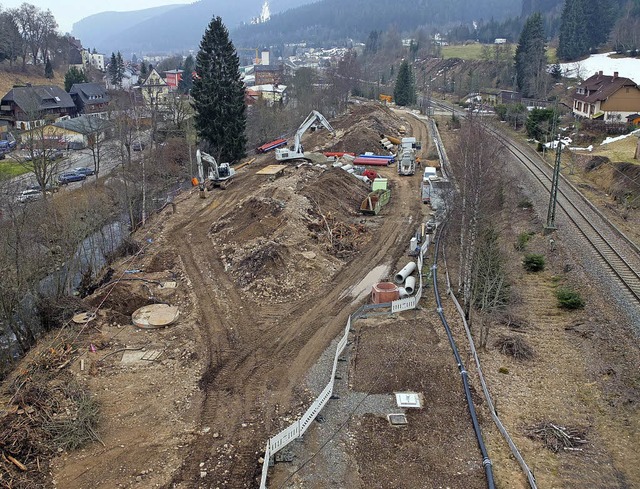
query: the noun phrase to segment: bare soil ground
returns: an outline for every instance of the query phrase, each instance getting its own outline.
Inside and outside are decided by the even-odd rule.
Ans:
[[[254,172],[274,160],[266,154],[244,169],[228,190],[210,192],[205,200],[193,192],[178,200],[176,215],[164,212],[135,237],[143,251],[116,264],[114,278],[127,279],[104,285],[88,300],[102,305],[98,318],[87,325],[66,328],[77,347],[68,364],[63,358],[52,366],[87,386],[102,408],[97,441],[78,451],[62,450],[49,466],[46,460],[29,459],[26,473],[35,483],[27,487],[94,488],[160,487],[165,488],[255,488],[265,441],[302,414],[318,391],[312,372],[326,368],[327,351],[361,299],[358,285],[377,265],[390,272],[404,261],[408,240],[428,209],[419,203],[419,176],[398,179],[393,168],[381,170],[392,182],[392,200],[379,216],[365,219],[354,211],[364,190],[358,181],[340,171],[291,166],[284,177],[270,182]],[[525,275],[512,245],[518,232],[541,227],[534,213],[511,208],[515,218],[504,223],[505,250],[511,252],[511,275],[521,329],[496,323],[492,327],[488,351],[482,354],[484,369],[501,417],[537,475],[540,487],[640,487],[635,448],[640,441],[638,406],[640,356],[636,342],[621,318],[594,286],[582,289],[588,305],[583,312],[569,313],[556,309],[553,293],[558,283],[587,284],[591,280],[571,264],[571,252],[560,239],[542,275]],[[482,468],[465,405],[459,375],[428,293],[421,310],[396,317],[358,320],[339,392],[341,399],[328,403],[325,423],[310,428],[292,464],[278,464],[271,472],[270,487],[484,488]],[[403,121],[385,108],[371,109],[369,105],[352,107],[352,113],[333,124],[342,136],[374,150],[378,142],[378,128],[358,134],[374,118],[385,133],[408,124],[423,142],[429,140],[424,125],[407,115]],[[500,488],[527,486],[483,406],[477,381],[473,379],[474,394]],[[129,315],[139,304],[166,301],[181,308],[177,323],[164,329],[143,331],[131,326]],[[551,452],[531,431],[545,421],[584,432],[588,443],[582,451]],[[408,412],[408,426],[391,428],[385,418],[390,392],[415,389],[424,395],[424,409]],[[505,333],[524,337],[536,353],[530,361],[517,361],[501,354],[492,342]],[[338,148],[320,132],[303,141],[306,149]],[[474,371],[449,302],[446,307],[468,370]],[[24,362],[39,362],[54,338],[48,338]],[[546,253],[547,239],[536,234],[528,247]],[[359,413],[352,408],[366,393],[369,401]],[[6,416],[29,416],[29,406],[23,406]],[[320,454],[294,474],[303,459],[314,453]],[[158,284],[177,281],[177,289],[160,289]],[[150,352],[161,353],[154,362],[143,358]],[[19,472],[13,463],[3,464],[3,469]],[[24,363],[10,382],[26,371]],[[517,202],[515,191],[507,197]]]

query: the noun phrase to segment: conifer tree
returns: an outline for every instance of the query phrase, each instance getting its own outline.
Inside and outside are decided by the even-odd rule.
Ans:
[[[53,79],[54,78],[54,74],[52,66],[50,61],[48,57],[46,59],[44,73],[45,78],[49,79]]]
[[[115,74],[117,83],[115,84],[119,87],[121,87],[124,76],[125,67],[123,59],[121,54],[119,50],[116,56],[116,67]]]
[[[546,68],[547,64],[546,51],[546,38],[543,21],[542,17],[540,13],[535,13],[528,18],[523,29],[516,49],[515,60],[515,64],[518,88],[525,96],[532,97],[536,97],[543,96],[547,83],[547,75]]]
[[[410,105],[416,103],[416,96],[415,85],[411,68],[407,60],[404,60],[401,64],[398,73],[394,89],[394,98],[397,105],[404,106]]]
[[[239,69],[239,60],[235,48],[230,40],[228,31],[219,16],[213,18],[204,33],[196,59],[196,78],[193,82],[192,96],[195,113],[194,122],[199,138],[208,146],[208,150],[219,162],[239,159],[245,155],[246,135],[245,136],[246,119],[244,98],[245,92]]]
[[[117,75],[117,62],[116,53],[112,52],[110,60],[107,71],[109,78],[110,83],[115,86],[119,85],[118,84]]]
[[[140,64],[139,77],[141,82],[142,81],[147,78],[148,73],[147,66],[146,62],[142,61]]]
[[[561,22],[557,55],[561,60],[572,60],[588,54],[590,47],[588,29],[598,27],[590,26],[586,25],[587,20],[586,9],[594,7],[595,2],[587,4],[584,0],[566,0],[561,17]]]
[[[184,62],[182,77],[179,83],[178,87],[181,93],[189,93],[193,86],[193,76],[192,76],[195,66],[195,62],[192,55],[188,55]]]
[[[72,86],[77,83],[84,83],[89,82],[84,72],[76,67],[75,66],[71,66],[65,75],[64,84],[65,91],[69,92]]]

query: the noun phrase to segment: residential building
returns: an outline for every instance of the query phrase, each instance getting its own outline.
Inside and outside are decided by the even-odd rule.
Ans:
[[[95,115],[105,113],[111,97],[107,93],[106,89],[103,85],[96,83],[79,83],[72,86],[69,93],[77,108],[77,114],[93,114]]]
[[[166,104],[169,100],[169,93],[170,91],[169,86],[166,81],[162,78],[155,68],[153,68],[145,80],[139,85],[145,104],[154,106]]]
[[[109,75],[104,76],[103,78],[105,85],[108,90],[116,90],[121,89],[127,91],[129,91],[138,86],[139,79],[138,75],[134,73],[131,69],[125,68],[123,74],[123,78],[120,86],[116,86],[112,84]]]
[[[273,105],[276,102],[286,102],[286,92],[287,86],[275,84],[268,84],[264,85],[257,85],[246,89],[245,99],[249,105],[260,99],[264,99],[269,105]]]
[[[102,72],[106,71],[105,70],[105,55],[98,53],[93,53],[86,49],[82,49],[81,53],[84,66],[89,68],[89,66]]]
[[[628,78],[618,76],[618,72],[614,72],[613,76],[604,75],[601,70],[577,86],[573,99],[573,112],[575,116],[593,119],[600,119],[606,122],[624,122],[627,116],[640,112],[640,89],[634,81]]]
[[[96,140],[100,141],[104,140],[104,133],[112,127],[113,123],[103,119],[89,115],[82,115],[72,119],[59,121],[44,128],[47,134],[54,136],[61,142],[68,147],[77,149],[92,145]]]
[[[76,112],[76,107],[70,95],[59,86],[28,86],[15,86],[0,100],[0,120],[8,120],[16,129],[27,130],[43,125],[48,121],[55,121],[72,117]]]
[[[281,84],[283,81],[283,65],[254,65],[255,86],[256,85]]]
[[[184,71],[179,69],[171,70],[165,72],[165,80],[171,91],[176,90],[179,84],[182,79],[182,75]]]

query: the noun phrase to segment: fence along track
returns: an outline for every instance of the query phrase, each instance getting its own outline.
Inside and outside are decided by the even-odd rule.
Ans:
[[[628,247],[628,255],[640,260],[640,248],[605,216],[569,181],[561,174],[562,181],[567,185],[558,186],[558,204],[565,214],[589,243],[601,260],[634,301],[636,305],[640,305],[640,274],[618,248],[607,238],[607,234],[611,232]],[[550,191],[551,181],[550,170],[546,163],[538,162],[497,130],[493,128],[488,124],[482,123],[486,130],[490,133],[511,153],[515,156],[536,179],[543,185],[546,190]],[[452,110],[449,106],[435,102],[431,103],[443,109]],[[456,114],[466,117],[466,112],[456,110]],[[585,209],[581,209],[577,202],[584,204]]]

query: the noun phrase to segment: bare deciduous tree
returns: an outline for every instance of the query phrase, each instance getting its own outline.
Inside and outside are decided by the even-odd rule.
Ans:
[[[497,141],[486,133],[479,121],[472,117],[463,126],[458,135],[456,143],[450,154],[450,159],[455,181],[459,192],[452,216],[458,259],[458,290],[462,296],[465,312],[468,318],[473,304],[474,276],[478,277],[479,271],[473,267],[479,256],[478,252],[484,233],[492,227],[492,222],[502,205],[502,188],[501,147]]]

